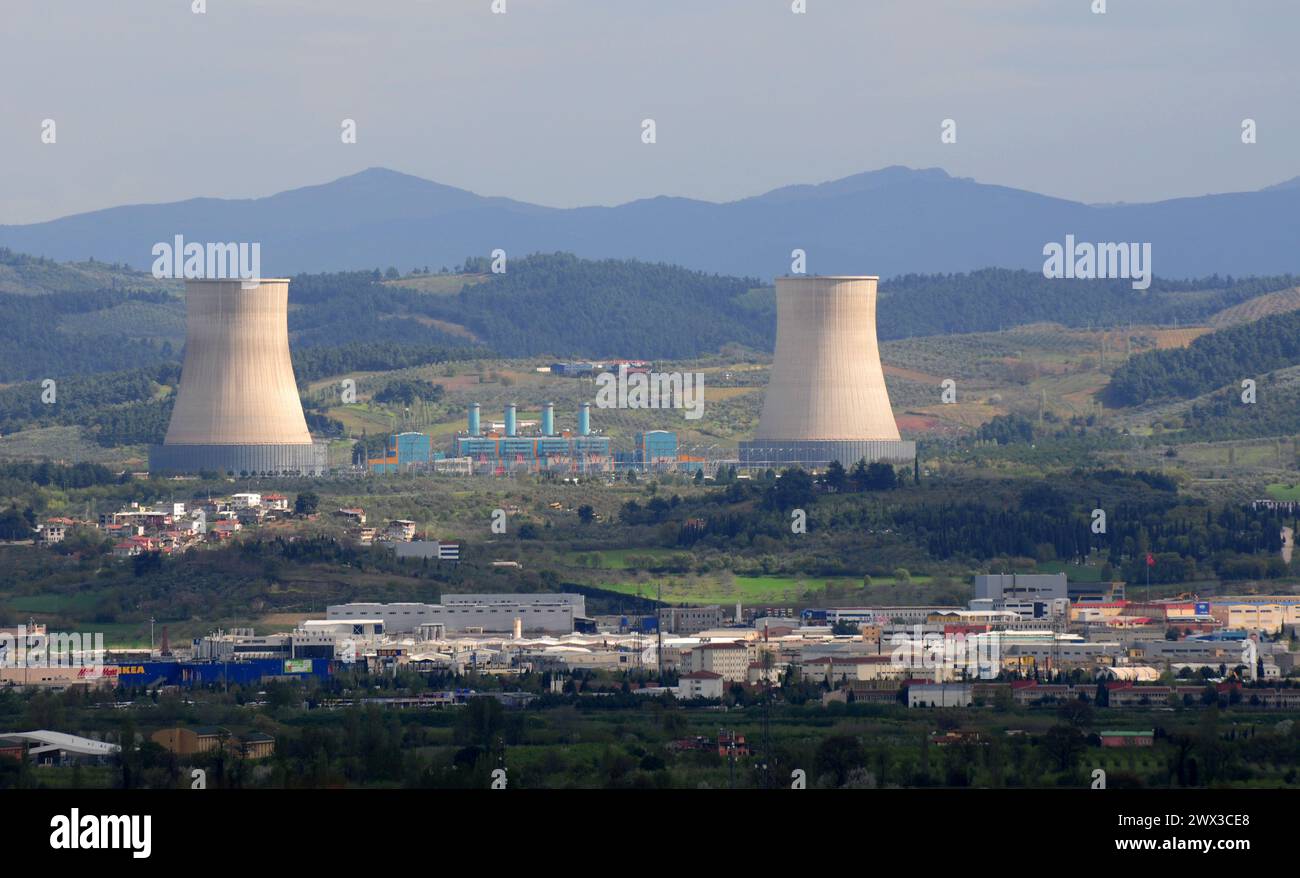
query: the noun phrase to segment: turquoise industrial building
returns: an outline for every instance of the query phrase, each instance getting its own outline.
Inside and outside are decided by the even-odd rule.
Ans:
[[[411,431],[388,436],[383,452],[369,456],[366,463],[370,473],[381,474],[451,469],[454,462],[465,462],[454,471],[501,475],[518,472],[601,473],[630,470],[645,472],[693,471],[702,467],[704,460],[680,455],[675,431],[657,430],[636,433],[632,452],[613,452],[610,437],[592,433],[590,403],[582,403],[577,413],[577,431],[556,431],[554,404],[547,401],[542,408],[540,421],[535,432],[521,433],[515,404],[505,406],[502,430],[483,429],[480,404],[474,403],[469,408],[466,431],[454,437],[450,454],[436,449],[433,438],[426,433]]]

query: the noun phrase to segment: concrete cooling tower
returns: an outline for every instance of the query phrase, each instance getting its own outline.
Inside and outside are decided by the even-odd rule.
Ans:
[[[240,280],[186,280],[187,326],[182,375],[164,444],[150,448],[150,473],[191,473],[205,470],[238,474],[321,474],[327,469],[327,445],[313,443],[307,427],[290,360],[287,323],[288,279],[262,279],[246,290]]]
[[[752,467],[795,465],[823,467],[836,460],[849,469],[859,460],[904,463],[915,459],[915,442],[901,440],[888,397],[879,354],[875,319],[878,278],[873,276],[850,277],[778,277],[776,284],[778,322],[776,348],[764,405],[754,440],[740,443],[740,463]]]

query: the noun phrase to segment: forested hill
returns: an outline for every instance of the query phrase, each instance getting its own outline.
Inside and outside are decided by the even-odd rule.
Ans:
[[[19,253],[0,246],[0,293],[12,295],[41,295],[49,293],[84,293],[104,290],[156,292],[161,291],[179,291],[182,287],[181,282],[155,279],[148,273],[134,270],[125,264],[99,262],[92,258],[84,262],[59,262],[48,258]]]
[[[1114,405],[1128,406],[1170,399],[1189,399],[1246,378],[1257,378],[1265,373],[1300,363],[1300,312],[1290,312],[1202,336],[1186,348],[1150,351],[1128,359],[1113,375],[1107,391],[1107,401]]]
[[[466,327],[495,350],[512,355],[611,356],[632,355],[656,358],[685,358],[714,352],[730,342],[769,351],[774,343],[774,317],[770,307],[748,295],[758,280],[711,275],[668,265],[622,260],[582,260],[570,254],[534,255],[509,263],[508,271],[480,284],[465,287],[457,297],[438,300],[428,313]],[[488,263],[472,261],[466,268],[488,270]]]
[[[709,275],[672,266],[623,260],[587,261],[564,253],[510,259],[505,273],[492,275],[489,260],[468,259],[460,275],[446,278],[454,285],[451,293],[427,292],[382,282],[379,271],[297,276],[290,286],[290,332],[296,348],[384,341],[402,344],[482,345],[506,356],[612,356],[621,354],[660,358],[690,357],[713,352],[730,342],[771,349],[775,322],[768,310],[751,305],[749,292],[759,281]]]
[[[1212,314],[1262,294],[1297,286],[1300,278],[1285,276],[1237,279],[1214,276],[1189,280],[1153,279],[1149,290],[1132,290],[1131,280],[1082,280],[1045,278],[1041,273],[991,268],[964,274],[908,275],[881,282],[878,309],[879,335],[885,339],[953,333],[993,331],[1031,323],[1050,322],[1073,327],[1108,327],[1135,324],[1201,323]]]
[[[100,373],[149,366],[178,359],[182,333],[178,332],[173,341],[155,331],[157,326],[140,320],[179,307],[168,293],[102,290],[95,292],[61,292],[42,295],[0,294],[0,382]],[[123,333],[111,332],[114,326],[123,327]],[[133,315],[137,321],[132,325],[125,320]]]
[[[504,355],[598,357],[622,355],[664,359],[698,356],[732,343],[769,351],[775,346],[775,290],[756,279],[712,275],[663,264],[623,260],[584,260],[570,254],[558,253],[511,259],[504,274],[491,274],[489,259],[470,258],[463,267],[466,279],[458,294],[423,293],[383,283],[379,272],[298,276],[291,287],[291,300],[296,306],[289,323],[297,346],[379,340],[448,344],[451,340],[430,327],[460,327],[473,339]],[[1243,279],[1212,277],[1182,281],[1154,279],[1148,291],[1133,291],[1130,281],[1048,280],[1040,272],[987,269],[967,274],[906,276],[882,282],[877,323],[881,339],[990,331],[1045,321],[1073,327],[1110,327],[1134,324],[1192,324],[1260,294],[1296,286],[1300,279],[1289,276]]]
[[[396,269],[295,276],[290,286],[289,330],[294,354],[313,349],[339,349],[342,359],[381,363],[466,349],[512,356],[687,358],[712,353],[731,343],[770,352],[776,339],[775,295],[769,281],[703,273],[671,265],[622,259],[589,260],[560,253],[512,257],[504,274],[491,274],[489,260],[476,257],[450,271],[421,270],[402,277]],[[1073,327],[1202,322],[1214,313],[1267,292],[1296,287],[1298,278],[1153,280],[1150,290],[1134,291],[1128,281],[1047,280],[1040,272],[987,269],[967,274],[907,275],[882,282],[877,323],[881,339],[992,331],[1036,322],[1054,322]],[[51,290],[7,294],[0,288],[0,382],[103,373],[178,362],[184,339],[184,301],[167,290],[108,288],[85,292],[61,289],[68,277],[49,262],[7,254],[9,262],[24,264],[28,280],[43,276],[59,281]],[[314,359],[321,369],[333,356],[321,350]]]

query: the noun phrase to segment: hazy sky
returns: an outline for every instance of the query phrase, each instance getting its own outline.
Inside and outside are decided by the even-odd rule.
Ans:
[[[728,201],[791,183],[819,182],[893,164],[942,167],[953,174],[1085,201],[1140,201],[1260,187],[1300,175],[1300,4],[1293,0],[1108,0],[1106,15],[1094,15],[1087,0],[807,0],[808,14],[792,15],[789,0],[507,0],[506,15],[491,14],[491,0],[207,0],[207,13],[193,14],[190,0],[0,0],[0,223],[32,222],[109,206],[203,196],[258,197],[380,165],[478,192],[557,206],[612,204],[662,194]],[[1258,123],[1258,144],[1241,144],[1241,120]],[[957,144],[940,144],[940,122],[957,122]],[[56,120],[57,144],[40,143],[42,119]],[[642,144],[640,122],[656,119],[658,143]],[[344,118],[357,121],[358,143],[339,142]]]

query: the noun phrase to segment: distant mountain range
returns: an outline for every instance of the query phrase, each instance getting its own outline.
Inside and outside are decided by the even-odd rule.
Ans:
[[[187,241],[260,242],[264,276],[367,268],[447,267],[502,247],[511,256],[564,250],[586,258],[633,258],[740,276],[767,278],[789,272],[792,249],[807,251],[809,273],[869,273],[888,277],[911,273],[962,272],[988,267],[1041,270],[1043,245],[1073,235],[1080,242],[1151,242],[1156,276],[1258,275],[1300,272],[1300,177],[1253,192],[1207,195],[1143,204],[1090,205],[951,176],[941,169],[916,170],[895,166],[816,185],[794,185],[726,204],[660,196],[611,207],[551,208],[473,193],[378,167],[330,182],[256,199],[199,198],[167,204],[122,206],[30,225],[0,226],[0,246],[61,261],[93,259],[148,270],[153,245],[183,235]]]

